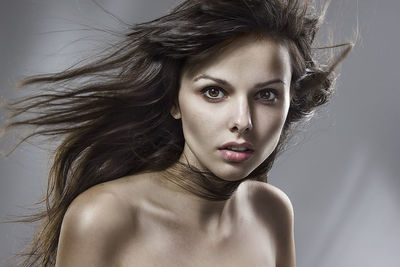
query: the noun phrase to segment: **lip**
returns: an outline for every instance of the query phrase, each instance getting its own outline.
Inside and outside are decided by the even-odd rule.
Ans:
[[[225,144],[218,149],[224,159],[230,162],[242,162],[248,159],[253,155],[254,151],[252,146],[250,143],[246,142],[242,143],[230,142]],[[236,151],[228,150],[227,148],[232,146],[239,147],[243,148],[243,147],[247,149],[246,151]]]
[[[238,152],[235,151],[224,149],[219,150],[219,151],[224,159],[231,162],[242,162],[248,159],[252,156],[253,152],[253,151],[248,150],[250,151]]]
[[[230,142],[226,143],[219,148],[219,150],[225,149],[225,148],[233,146],[237,147],[241,147],[241,148],[243,147],[249,150],[254,151],[252,144],[251,144],[247,142],[240,143],[234,142]]]

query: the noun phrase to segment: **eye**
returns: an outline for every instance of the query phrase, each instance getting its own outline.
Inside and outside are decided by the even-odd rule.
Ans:
[[[208,86],[201,91],[204,96],[209,99],[213,100],[217,100],[222,99],[225,95],[225,93],[223,91],[223,89],[217,86]]]
[[[273,102],[277,99],[277,95],[278,95],[276,91],[271,89],[267,89],[265,90],[259,91],[255,96],[256,99],[261,99],[263,101],[269,102]]]

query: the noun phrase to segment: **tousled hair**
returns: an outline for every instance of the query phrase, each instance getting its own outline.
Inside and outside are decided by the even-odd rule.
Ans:
[[[323,69],[314,57],[313,46],[316,33],[321,25],[321,15],[312,14],[305,2],[294,0],[187,0],[178,5],[168,14],[152,21],[134,25],[121,41],[113,47],[111,52],[90,63],[54,74],[39,75],[26,78],[19,85],[23,87],[36,86],[43,90],[41,94],[26,97],[8,105],[11,121],[6,125],[7,129],[23,126],[33,126],[37,129],[21,141],[38,135],[63,137],[56,151],[49,175],[47,192],[43,200],[46,204],[45,210],[23,221],[42,221],[41,227],[37,232],[22,266],[54,266],[61,224],[65,213],[71,202],[81,193],[94,185],[144,171],[160,171],[176,164],[183,150],[184,141],[181,122],[171,117],[170,110],[177,97],[181,72],[187,61],[194,59],[200,61],[210,56],[226,42],[246,34],[253,33],[263,36],[272,36],[286,45],[290,53],[292,68],[291,88],[293,95],[285,124],[278,145],[271,155],[246,178],[267,182],[267,172],[271,169],[277,154],[284,145],[292,125],[310,116],[317,107],[326,103],[332,95],[333,72],[338,63],[349,53],[352,45],[347,43],[344,51]],[[221,198],[227,198],[242,180],[220,185]],[[19,116],[28,113],[35,115],[24,119]],[[217,192],[210,198],[219,198]],[[195,174],[200,172],[192,168]]]

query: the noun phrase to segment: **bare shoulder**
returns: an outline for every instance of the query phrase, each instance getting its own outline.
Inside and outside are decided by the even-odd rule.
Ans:
[[[68,208],[64,218],[64,223],[73,223],[74,228],[77,230],[92,230],[93,228],[97,229],[106,228],[108,229],[122,226],[130,226],[134,222],[136,217],[135,214],[136,210],[134,206],[129,203],[122,197],[107,183],[103,183],[90,188],[76,197]]]
[[[57,255],[57,266],[111,266],[117,256],[118,250],[130,236],[135,235],[136,217],[136,209],[119,196],[114,187],[104,183],[91,188],[76,197],[68,208],[62,223]]]
[[[247,199],[257,211],[263,211],[277,212],[283,215],[293,217],[293,207],[288,195],[278,188],[270,184],[264,182],[254,181],[249,180],[244,182],[240,185],[241,194],[245,194]]]
[[[276,248],[276,266],[294,267],[295,265],[294,223],[294,215],[292,203],[286,193],[274,186],[263,182],[253,181],[244,181],[238,189],[238,193],[242,194],[241,198],[245,200],[249,205],[252,211],[254,216],[262,227],[264,227],[272,234]]]

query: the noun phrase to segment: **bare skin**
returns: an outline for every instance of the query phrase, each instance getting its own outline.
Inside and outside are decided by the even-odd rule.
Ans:
[[[195,267],[199,266],[238,267],[264,266],[295,267],[295,260],[293,229],[293,211],[289,199],[282,191],[266,183],[248,181],[241,183],[230,199],[223,201],[208,201],[188,192],[163,178],[164,173],[142,173],[98,185],[79,195],[70,206],[63,221],[57,255],[57,267],[121,266],[166,267],[186,266]],[[288,49],[274,39],[261,39],[248,36],[233,42],[220,54],[191,71],[184,69],[181,79],[177,104],[171,111],[173,118],[182,120],[185,143],[181,159],[186,158],[192,166],[209,171],[225,181],[239,180],[248,175],[264,161],[275,148],[285,122],[290,103],[291,64]],[[224,147],[224,144],[233,142],[239,144],[250,144],[252,149],[250,157],[242,158],[236,147]],[[239,157],[229,157],[235,154]]]
[[[57,266],[86,266],[125,266],[162,267],[191,266],[231,266],[295,266],[293,230],[293,212],[290,202],[284,193],[275,187],[265,183],[250,181],[243,182],[228,201],[208,201],[186,192],[172,184],[161,179],[158,173],[147,173],[123,178],[95,186],[76,198],[67,211],[62,227],[57,257]]]

